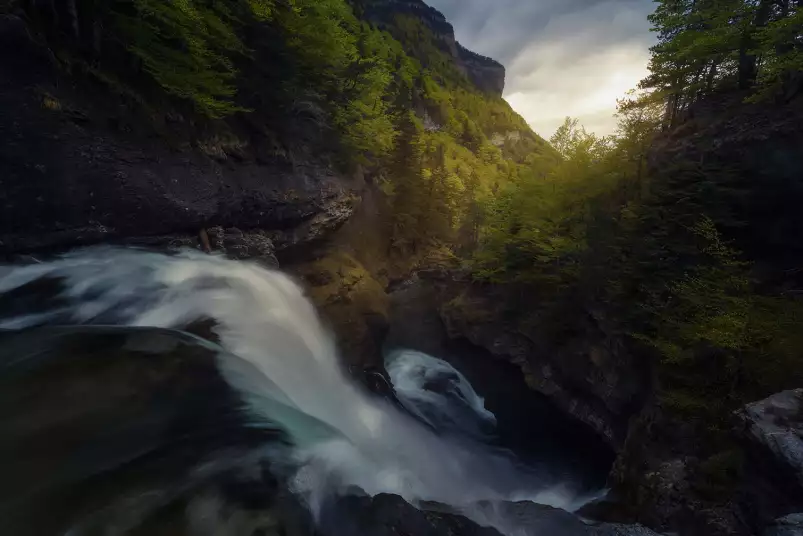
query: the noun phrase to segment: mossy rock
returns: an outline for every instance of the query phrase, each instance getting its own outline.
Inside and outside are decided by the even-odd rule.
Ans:
[[[361,264],[348,254],[336,252],[317,260],[294,268],[295,272],[308,284],[310,297],[317,306],[337,337],[343,359],[349,366],[380,366],[382,362],[381,347],[388,328],[388,318],[389,298],[383,286]]]

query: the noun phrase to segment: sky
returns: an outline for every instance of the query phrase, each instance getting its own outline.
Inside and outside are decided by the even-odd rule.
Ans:
[[[431,5],[442,11],[455,28],[458,41],[471,50],[499,61],[507,68],[505,98],[528,122],[536,132],[546,138],[550,137],[567,116],[578,118],[588,131],[601,135],[612,134],[617,123],[614,117],[616,102],[628,90],[635,87],[646,74],[650,48],[656,39],[647,20],[655,5],[651,0],[425,0]]]

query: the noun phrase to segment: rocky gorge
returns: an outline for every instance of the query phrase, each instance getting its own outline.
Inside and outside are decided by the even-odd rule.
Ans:
[[[391,258],[387,233],[388,201],[381,187],[382,172],[363,164],[344,171],[331,151],[316,110],[299,103],[297,108],[216,123],[198,120],[192,113],[156,112],[148,120],[102,85],[63,70],[20,15],[0,14],[0,253],[6,261],[31,265],[82,245],[114,244],[158,251],[196,250],[283,269],[301,282],[335,335],[347,368],[362,385],[391,400],[383,356],[394,348],[407,348],[442,357],[465,375],[496,416],[502,444],[526,456],[560,451],[586,471],[590,486],[611,488],[608,498],[588,504],[578,515],[531,502],[505,502],[503,508],[530,534],[582,535],[723,534],[787,535],[801,532],[803,451],[801,392],[788,390],[735,412],[728,433],[739,446],[729,457],[699,453],[699,431],[663,408],[658,371],[646,357],[651,351],[621,330],[605,304],[586,300],[570,310],[576,317],[570,331],[552,324],[517,286],[479,283],[452,257]],[[4,453],[21,461],[3,483],[2,512],[13,534],[48,534],[112,495],[112,509],[88,517],[87,532],[119,523],[114,514],[121,509],[143,514],[130,534],[213,534],[218,525],[235,534],[432,534],[498,534],[439,503],[410,504],[399,496],[354,493],[323,509],[317,524],[287,490],[286,476],[247,457],[253,446],[282,441],[277,431],[252,430],[230,409],[242,403],[215,366],[215,349],[175,331],[60,331],[3,333],[3,355],[3,410],[23,408],[33,425],[7,413],[1,420]],[[749,132],[752,150],[733,155],[753,107],[721,123],[691,123],[669,136],[651,154],[654,169],[696,150],[704,166],[726,161],[745,177],[756,170],[768,140],[785,140],[772,151],[773,168],[761,165],[762,177],[784,182],[800,176],[793,161],[800,141],[798,104],[762,116],[766,122]],[[366,6],[367,18],[379,25],[400,13],[423,20],[461,71],[482,92],[502,94],[505,68],[458,45],[447,19],[420,1]],[[247,461],[249,479],[216,467],[197,473],[207,454],[224,449]],[[146,487],[166,481],[167,497],[132,507],[124,487],[128,481]],[[698,487],[700,474],[737,488],[732,500],[712,506]],[[97,428],[105,429],[100,451],[69,448]],[[17,363],[21,347],[38,356],[44,368]],[[196,423],[218,430],[193,437],[192,449],[183,444]],[[57,429],[65,447],[35,434]],[[789,234],[779,222],[772,239],[783,242]],[[771,209],[759,204],[748,207],[757,219]],[[82,475],[58,472],[67,467],[81,467]],[[93,394],[75,406],[75,392]],[[95,364],[111,354],[116,357],[103,368]],[[122,468],[121,472],[105,480],[104,470]],[[145,365],[149,354],[168,358]],[[53,514],[47,519],[37,516],[43,506]],[[761,237],[750,237],[756,248],[763,246]],[[32,498],[20,508],[16,496]],[[204,327],[186,328],[205,337]],[[191,481],[187,489],[169,483]],[[718,111],[700,109],[698,118]]]

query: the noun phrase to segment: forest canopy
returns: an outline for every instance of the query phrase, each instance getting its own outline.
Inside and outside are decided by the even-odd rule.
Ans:
[[[658,44],[652,48],[651,73],[641,84],[642,88],[653,90],[667,102],[667,121],[672,124],[695,102],[722,91],[741,90],[754,99],[788,99],[801,89],[803,65],[803,2],[797,0],[660,0],[650,18],[658,37]]]
[[[798,282],[800,249],[791,235],[777,230],[803,229],[799,211],[786,199],[800,199],[800,180],[779,180],[770,186],[745,175],[738,162],[705,157],[662,159],[660,167],[650,162],[680,132],[700,132],[712,118],[694,114],[698,105],[743,106],[772,110],[799,96],[803,85],[803,2],[787,0],[660,0],[650,19],[658,36],[647,78],[618,104],[619,127],[614,135],[600,138],[569,117],[550,140],[560,158],[527,157],[525,168],[482,205],[482,224],[478,246],[467,262],[477,281],[515,288],[530,300],[526,309],[518,311],[522,322],[551,327],[546,332],[556,346],[571,342],[560,337],[576,337],[589,310],[605,310],[606,321],[628,340],[631,348],[656,367],[661,405],[697,423],[713,441],[706,447],[725,449],[730,412],[745,403],[803,382],[802,302],[786,290]],[[694,143],[707,142],[699,133]]]

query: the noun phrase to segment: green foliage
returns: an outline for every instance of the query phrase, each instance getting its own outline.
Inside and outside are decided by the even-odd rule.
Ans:
[[[650,291],[655,298],[644,304],[648,316],[657,320],[652,327],[655,331],[654,336],[641,336],[656,347],[667,364],[680,365],[696,359],[700,349],[713,348],[727,351],[730,358],[746,345],[748,334],[748,325],[751,309],[752,290],[744,263],[739,260],[737,253],[723,244],[720,234],[710,219],[703,216],[689,231],[688,241],[690,251],[686,253],[688,269],[679,279],[667,282],[664,288]],[[734,363],[726,363],[726,369],[735,369]]]
[[[754,100],[798,90],[794,81],[794,74],[803,71],[802,46],[799,39],[800,29],[803,24],[803,5],[793,0],[658,0],[657,10],[649,17],[660,40],[652,49],[651,75],[641,83],[643,88],[651,88],[667,100],[666,120],[672,123],[682,118],[684,112],[696,101],[723,89],[738,88],[750,91]]]
[[[116,0],[107,3],[80,0],[81,27],[96,27],[103,35],[80,35],[71,28],[49,28],[47,12],[36,18],[38,6],[32,6],[32,20],[41,20],[42,32],[96,77],[121,88],[132,82],[132,92],[144,96],[138,100],[154,111],[171,105],[167,95],[191,104],[202,115],[215,120],[239,113],[260,113],[248,123],[277,119],[280,124],[296,122],[298,115],[311,119],[317,129],[326,133],[330,150],[343,166],[361,165],[369,174],[380,176],[394,213],[391,219],[392,252],[405,255],[450,244],[469,248],[479,239],[483,199],[489,199],[543,153],[558,157],[501,98],[479,92],[457,66],[451,45],[416,16],[396,14],[379,27],[358,19],[346,0],[232,0]],[[354,2],[359,14],[371,2]],[[95,41],[102,44],[100,56],[94,56]]]
[[[590,252],[588,230],[600,226],[599,210],[622,185],[638,178],[640,171],[632,171],[634,163],[641,169],[643,162],[628,162],[630,155],[625,153],[637,136],[636,131],[643,126],[632,119],[628,126],[623,118],[623,128],[627,133],[616,139],[599,138],[589,133],[575,119],[568,118],[550,140],[557,155],[532,155],[514,181],[510,182],[487,201],[482,246],[474,255],[475,277],[499,282],[510,281],[537,283],[550,292],[576,283],[584,259]],[[623,117],[631,117],[631,112],[622,108]]]
[[[112,4],[110,15],[117,35],[129,50],[142,61],[143,67],[166,92],[190,101],[203,113],[211,117],[221,117],[242,109],[231,102],[235,92],[233,81],[236,75],[231,55],[244,53],[244,46],[234,31],[235,15],[231,8],[224,3],[215,1],[187,0],[165,2],[160,0],[134,0],[130,2],[119,2]]]
[[[332,125],[342,134],[342,143],[354,160],[364,162],[371,157],[384,157],[392,148],[396,134],[389,106],[392,99],[390,93],[394,78],[392,73],[396,66],[404,62],[404,53],[388,36],[357,20],[346,3],[341,0],[297,0],[287,9],[276,10],[276,23],[291,56],[293,71],[285,82],[289,94],[297,88],[309,88],[304,91],[322,107],[329,110]],[[404,76],[407,71],[402,69],[400,76]]]
[[[664,95],[657,91],[629,94],[619,102],[619,126],[614,137],[599,138],[586,132],[576,120],[568,119],[550,140],[559,157],[540,155],[525,159],[526,165],[492,197],[486,199],[480,245],[470,261],[476,279],[515,287],[518,294],[529,297],[527,314],[538,318],[539,330],[558,346],[581,334],[586,307],[604,308],[606,319],[654,366],[659,384],[658,396],[663,408],[695,426],[708,448],[729,449],[730,412],[745,403],[800,384],[803,374],[799,360],[803,352],[803,302],[761,279],[767,260],[747,256],[762,251],[734,238],[753,236],[744,232],[747,220],[762,184],[746,181],[743,173],[726,162],[675,161],[648,172],[647,157],[660,133],[664,120]],[[716,499],[738,476],[732,456],[721,455],[704,462],[697,484],[701,493]],[[783,242],[787,254],[795,245]]]
[[[738,491],[738,483],[743,473],[745,461],[743,452],[738,449],[729,449],[717,453],[709,457],[700,464],[694,483],[695,488],[705,497],[711,499],[729,498]]]

